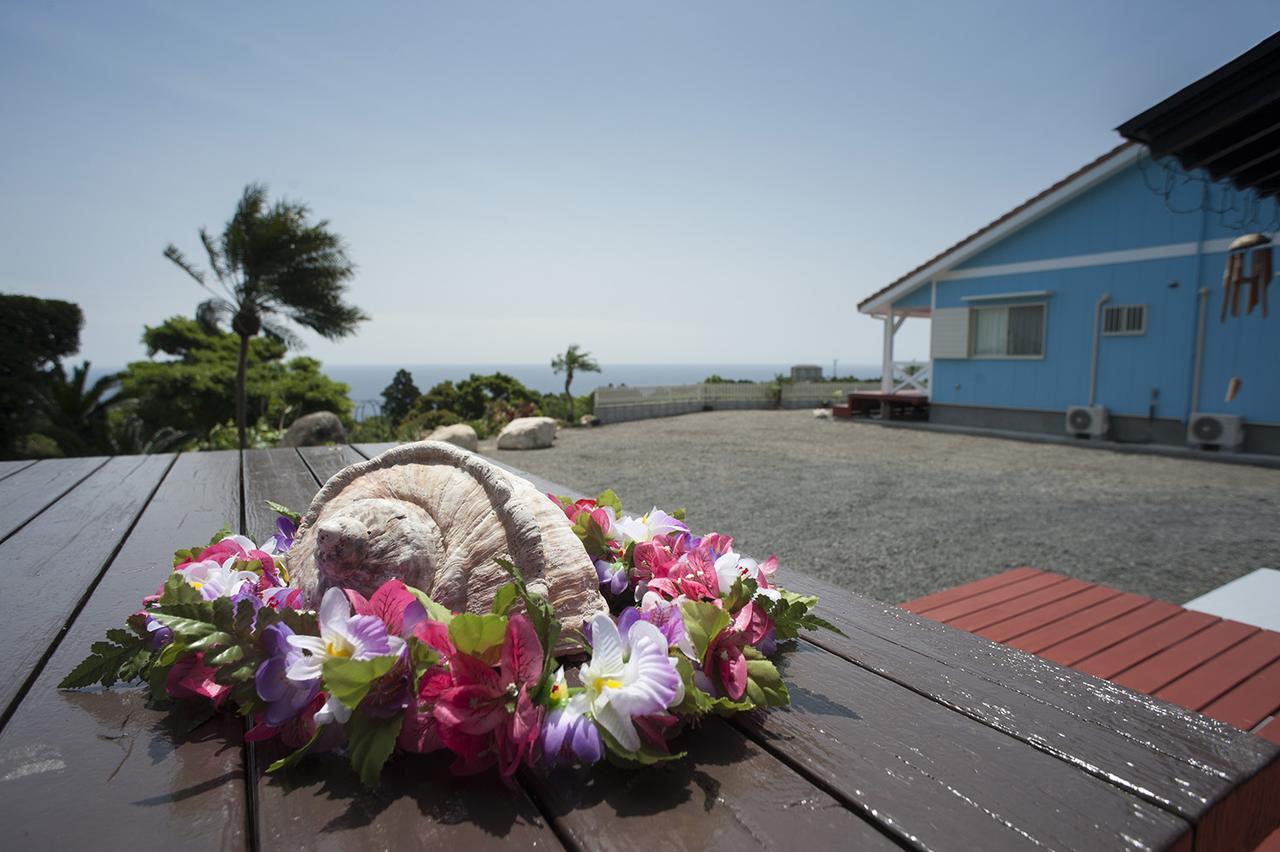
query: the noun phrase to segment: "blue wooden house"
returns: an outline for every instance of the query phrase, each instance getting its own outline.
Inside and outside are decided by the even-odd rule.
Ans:
[[[1270,304],[1248,310],[1248,292],[1237,310],[1224,309],[1224,272],[1232,242],[1252,232],[1250,251],[1242,253],[1245,272],[1271,255],[1265,242],[1280,222],[1275,192],[1259,193],[1201,170],[1181,170],[1175,157],[1154,156],[1146,145],[1127,141],[862,301],[859,311],[884,320],[884,393],[903,387],[894,377],[893,335],[906,317],[929,317],[931,348],[927,387],[932,422],[995,429],[1076,435],[1117,441],[1193,445],[1280,454],[1280,287],[1270,294]]]

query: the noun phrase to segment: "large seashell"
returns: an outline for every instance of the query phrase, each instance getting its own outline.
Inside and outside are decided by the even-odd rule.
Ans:
[[[531,483],[449,443],[426,441],[395,447],[369,461],[350,466],[329,479],[311,503],[286,559],[291,578],[303,593],[308,606],[316,608],[326,589],[335,586],[353,589],[368,597],[387,580],[396,578],[423,591],[452,611],[487,612],[499,587],[511,578],[493,560],[506,557],[520,568],[531,590],[546,594],[565,629],[580,628],[584,621],[607,608],[594,566],[563,512]]]

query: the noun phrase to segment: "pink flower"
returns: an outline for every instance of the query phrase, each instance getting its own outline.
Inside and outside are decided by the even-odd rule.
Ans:
[[[218,708],[232,687],[216,683],[213,678],[217,670],[203,663],[203,652],[198,652],[181,658],[168,672],[166,683],[166,690],[170,696],[181,699],[206,698]]]
[[[753,645],[764,639],[771,625],[763,611],[753,603],[748,603],[739,610],[732,623],[718,634],[708,650],[703,665],[704,672],[712,677],[732,700],[740,700],[745,691],[747,680],[747,661],[742,649],[745,645]]]
[[[542,674],[544,656],[534,628],[524,615],[516,614],[509,617],[498,670],[467,654],[454,652],[449,658],[452,685],[438,694],[433,713],[440,741],[458,756],[453,768],[457,774],[472,774],[497,763],[501,777],[508,783],[538,736],[543,711],[530,700],[529,690],[535,687]]]

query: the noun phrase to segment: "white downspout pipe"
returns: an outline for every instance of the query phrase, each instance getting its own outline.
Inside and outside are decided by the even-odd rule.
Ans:
[[[1112,298],[1108,292],[1100,297],[1095,306],[1094,328],[1090,376],[1088,406],[1095,406],[1096,398],[1097,378],[1103,305]]]
[[[1202,373],[1203,345],[1204,344],[1207,300],[1210,293],[1209,288],[1200,288],[1198,292],[1198,313],[1192,383],[1188,421],[1199,409],[1200,392]]]

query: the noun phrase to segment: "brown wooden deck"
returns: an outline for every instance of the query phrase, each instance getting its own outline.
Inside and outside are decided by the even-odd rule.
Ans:
[[[995,849],[1239,849],[1253,846],[1280,822],[1280,748],[1230,725],[784,569],[786,586],[823,595],[823,613],[847,633],[810,636],[780,663],[794,707],[730,721],[711,718],[685,737],[690,760],[637,773],[607,768],[522,773],[513,791],[491,778],[451,779],[443,756],[395,758],[378,793],[362,792],[340,756],[309,760],[286,778],[266,778],[261,770],[276,753],[243,743],[239,721],[223,718],[188,731],[170,714],[146,707],[140,688],[60,693],[54,686],[107,628],[116,626],[165,575],[173,549],[205,538],[224,523],[261,538],[273,525],[264,498],[303,508],[325,477],[381,448],[360,446],[0,464],[0,600],[5,601],[0,662],[0,814],[8,848],[249,848],[524,847],[588,849],[742,848]],[[1012,604],[992,586],[992,606]]]

